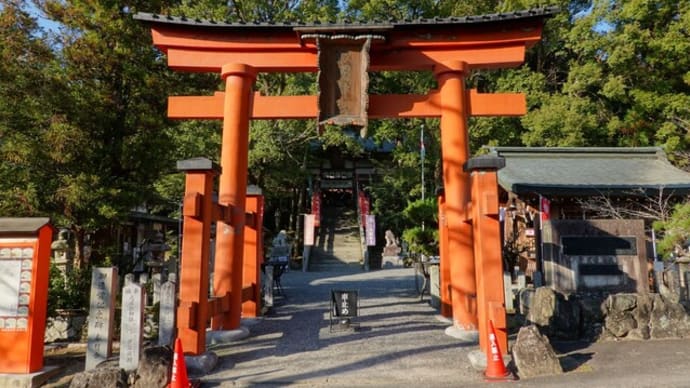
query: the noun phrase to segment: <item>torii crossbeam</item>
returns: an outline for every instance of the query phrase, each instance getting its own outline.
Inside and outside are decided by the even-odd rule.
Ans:
[[[469,17],[424,19],[413,21],[319,23],[222,23],[140,13],[135,18],[150,24],[154,45],[167,54],[168,64],[174,70],[217,73],[226,81],[225,91],[209,96],[174,96],[169,99],[169,117],[176,119],[223,119],[219,203],[231,209],[231,217],[218,221],[214,290],[215,295],[230,295],[230,311],[213,319],[211,326],[215,329],[236,329],[240,323],[243,262],[242,251],[246,194],[249,120],[284,119],[323,119],[324,109],[331,109],[324,121],[367,123],[366,119],[440,117],[443,172],[445,195],[443,209],[447,229],[441,242],[441,279],[450,279],[450,284],[441,284],[442,313],[448,317],[451,313],[456,327],[467,330],[477,330],[477,295],[471,219],[469,173],[462,170],[469,157],[467,120],[471,116],[520,116],[527,110],[523,94],[484,94],[465,89],[465,78],[471,70],[519,66],[524,61],[525,51],[540,40],[544,20],[557,11],[553,7],[525,11]],[[357,74],[345,74],[340,67],[340,78],[327,86],[321,85],[321,96],[264,96],[250,91],[258,73],[291,72],[317,72],[329,55],[336,56],[330,65],[361,69]],[[355,76],[368,80],[365,72],[433,70],[438,82],[438,89],[429,91],[426,95],[367,95],[366,82],[360,83]],[[355,101],[324,101],[325,89],[332,87],[341,88],[337,96],[348,94]],[[369,100],[363,105],[356,95],[360,93]],[[354,106],[354,115],[346,111]],[[361,106],[369,106],[363,113]]]

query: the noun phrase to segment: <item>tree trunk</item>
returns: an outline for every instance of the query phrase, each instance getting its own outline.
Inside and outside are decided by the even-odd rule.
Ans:
[[[74,234],[75,238],[74,243],[75,244],[74,249],[73,268],[82,269],[88,267],[88,259],[85,254],[84,249],[85,234],[85,230],[81,227],[74,224],[71,229]]]

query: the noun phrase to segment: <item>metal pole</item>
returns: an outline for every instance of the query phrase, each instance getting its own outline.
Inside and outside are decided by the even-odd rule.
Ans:
[[[424,136],[424,126],[422,123],[421,127],[420,136],[420,144],[421,166],[421,198],[423,202],[425,198],[425,188],[424,169],[425,171],[424,164],[425,155]]]
[[[422,124],[420,134],[420,145],[421,167],[421,196],[422,202],[424,202],[425,196],[425,187],[424,170],[425,172],[424,163],[425,156],[424,133],[424,124]],[[423,231],[425,227],[423,219],[422,221],[421,227]]]

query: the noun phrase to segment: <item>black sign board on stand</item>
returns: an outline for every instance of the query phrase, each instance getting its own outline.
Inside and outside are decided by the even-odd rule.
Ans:
[[[330,330],[333,331],[335,326],[342,329],[347,329],[358,326],[352,322],[352,319],[358,316],[358,290],[331,290],[330,324]],[[334,327],[334,321],[336,324]]]

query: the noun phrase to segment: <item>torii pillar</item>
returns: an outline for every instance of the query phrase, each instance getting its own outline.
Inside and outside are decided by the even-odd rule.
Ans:
[[[468,332],[477,330],[476,284],[472,234],[472,226],[468,222],[467,205],[470,201],[470,183],[468,174],[463,169],[463,165],[469,158],[469,146],[467,122],[469,117],[468,106],[464,83],[468,67],[465,62],[451,61],[436,66],[434,71],[439,83],[441,110],[440,130],[441,134],[443,175],[445,198],[445,216],[448,227],[446,236],[448,245],[446,251],[453,255],[445,260],[449,265],[451,283],[450,288],[453,321],[455,325]]]
[[[441,189],[437,196],[438,210],[439,246],[440,264],[440,303],[440,315],[446,318],[452,318],[452,312],[450,292],[451,277],[450,272],[450,257],[448,251],[447,235],[448,227],[446,213],[445,195]]]
[[[225,81],[226,89],[223,107],[223,124],[221,156],[221,169],[225,172],[220,175],[219,192],[219,204],[227,206],[230,210],[230,221],[218,220],[216,231],[216,261],[213,281],[215,295],[222,297],[229,294],[230,308],[227,312],[213,316],[210,328],[217,330],[239,329],[241,318],[242,293],[245,214],[248,166],[249,122],[250,112],[251,90],[256,77],[256,71],[250,66],[242,64],[229,64],[223,66],[221,76]]]

